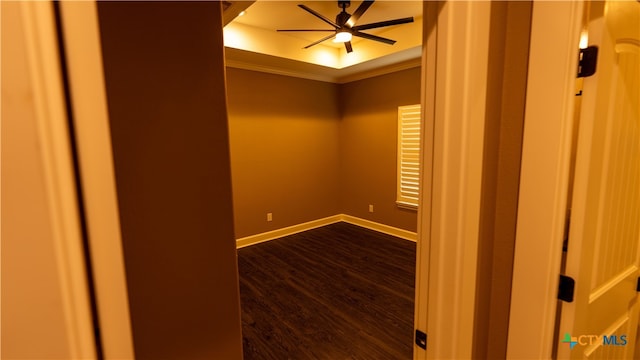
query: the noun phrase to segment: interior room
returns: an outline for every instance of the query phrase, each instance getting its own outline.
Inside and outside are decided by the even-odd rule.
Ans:
[[[404,203],[398,197],[398,157],[399,107],[420,104],[421,70],[421,2],[365,3],[368,7],[355,25],[409,17],[413,21],[380,29],[370,29],[366,33],[395,38],[396,44],[380,44],[368,39],[353,37],[351,53],[343,44],[328,40],[305,49],[299,43],[325,37],[322,32],[278,32],[276,28],[322,28],[324,23],[294,2],[257,2],[247,8],[225,27],[226,74],[235,231],[238,248],[244,358],[321,357],[380,357],[409,358],[412,350],[417,206]],[[327,2],[304,2],[305,6],[330,18],[342,11],[337,1]],[[253,39],[261,36],[284,49],[271,49],[263,42],[258,51],[239,38]],[[313,51],[326,53],[321,61],[313,60],[308,53]],[[355,2],[344,10],[355,13],[361,2]],[[333,66],[346,61],[356,62],[339,69]],[[312,264],[308,273],[304,271],[305,264]],[[267,278],[264,273],[278,274]]]
[[[258,1],[0,1],[1,87],[1,358],[14,359],[248,359],[252,358],[491,359],[639,358],[640,192],[640,130],[638,118],[640,42],[640,1],[421,1],[415,13],[409,1],[288,2]],[[421,123],[421,198],[415,207],[414,120],[420,102]],[[268,9],[264,17],[253,17],[263,5]]]
[[[331,83],[227,67],[227,74],[230,138],[234,195],[234,210],[236,235],[239,239],[258,234],[342,214],[356,217],[414,233],[416,229],[416,210],[401,207],[396,204],[398,107],[419,103],[420,66],[345,84]]]
[[[342,214],[353,216],[410,232],[416,232],[416,212],[396,205],[398,106],[420,104],[421,2],[393,3],[384,2],[371,4],[359,22],[366,23],[396,18],[413,17],[412,23],[389,26],[394,32],[386,35],[385,28],[368,31],[395,38],[396,44],[391,45],[354,37],[352,53],[346,53],[343,44],[328,40],[307,49],[300,46],[325,35],[305,32],[277,32],[279,27],[306,28],[323,28],[323,23],[293,2],[256,2],[244,9],[243,13],[224,27],[227,87],[234,198],[236,236],[240,239],[250,236]],[[337,2],[320,2],[305,3],[331,17],[341,11]],[[375,58],[342,67],[333,64],[363,53],[373,56],[378,52]],[[332,53],[334,61],[301,60],[310,51]],[[238,40],[242,35],[244,39],[270,36],[268,43],[260,42],[262,49],[253,49],[249,40]],[[267,213],[273,214],[271,220],[267,221]],[[351,12],[360,4],[354,2]],[[239,2],[244,8],[249,2]]]

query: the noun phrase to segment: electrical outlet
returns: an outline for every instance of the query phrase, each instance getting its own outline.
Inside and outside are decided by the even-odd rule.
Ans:
[[[369,206],[369,212],[373,213],[374,211],[374,207],[371,203]]]
[[[270,222],[272,221],[272,213],[267,213],[267,221]]]

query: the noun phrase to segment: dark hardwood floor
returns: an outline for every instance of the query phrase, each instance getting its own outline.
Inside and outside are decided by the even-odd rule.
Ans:
[[[341,222],[238,250],[244,356],[245,360],[258,359],[412,359],[415,261],[416,243]]]

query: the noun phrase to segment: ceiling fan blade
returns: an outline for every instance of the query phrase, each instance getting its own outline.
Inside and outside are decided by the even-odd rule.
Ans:
[[[347,53],[351,53],[353,50],[352,46],[350,41],[344,42],[345,46]]]
[[[336,34],[332,34],[317,41],[312,43],[311,44],[304,47],[304,49],[306,49],[313,46],[318,44],[329,39],[333,38],[335,35]]]
[[[335,30],[331,30],[313,29],[278,29],[275,31],[282,32],[331,32],[335,33]]]
[[[353,27],[361,16],[366,12],[369,7],[373,4],[374,0],[364,0],[351,16],[348,20],[347,19],[346,25],[350,27]]]
[[[337,29],[340,27],[335,23],[321,14],[317,12],[303,4],[299,4],[298,7],[299,7],[310,13],[320,19]]]
[[[381,37],[374,35],[364,33],[357,31],[353,31],[351,35],[356,36],[363,38],[376,41],[385,43],[391,45],[392,45],[397,41],[386,38]]]
[[[413,17],[406,17],[408,18],[403,18],[385,21],[378,22],[374,23],[366,24],[361,25],[352,27],[353,30],[364,30],[382,27],[402,24],[409,23],[413,22],[414,21]]]

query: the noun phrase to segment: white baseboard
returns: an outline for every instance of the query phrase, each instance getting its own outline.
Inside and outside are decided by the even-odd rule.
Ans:
[[[407,240],[417,242],[417,233],[383,224],[360,218],[348,215],[342,214],[340,216],[342,221],[366,228],[383,233],[387,234]]]
[[[267,232],[236,239],[237,248],[241,248],[247,246],[256,244],[275,239],[323,226],[342,221],[340,214],[307,222]]]
[[[237,248],[240,248],[268,241],[331,224],[342,221],[359,226],[408,240],[413,241],[417,241],[417,233],[397,228],[367,220],[352,216],[343,214],[336,215],[303,223],[267,232],[236,239]]]

